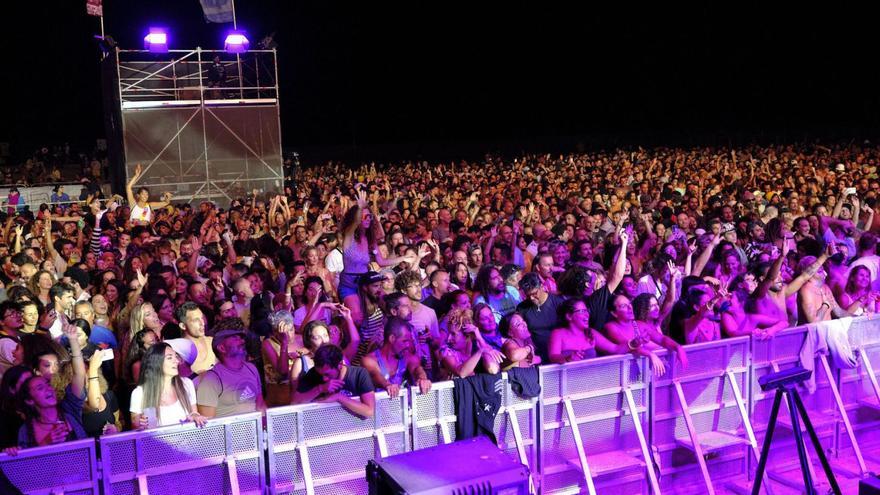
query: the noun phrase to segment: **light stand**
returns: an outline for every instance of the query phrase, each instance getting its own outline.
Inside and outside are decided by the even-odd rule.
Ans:
[[[812,375],[812,371],[799,367],[789,369],[759,377],[759,384],[764,392],[776,389],[774,401],[752,491],[753,495],[759,494],[773,435],[777,421],[782,398],[786,397],[806,491],[807,495],[818,495],[819,493],[813,483],[809,467],[810,462],[801,430],[798,415],[802,418],[805,427],[835,495],[841,495],[841,491],[832,471],[829,463],[797,390],[796,385]]]

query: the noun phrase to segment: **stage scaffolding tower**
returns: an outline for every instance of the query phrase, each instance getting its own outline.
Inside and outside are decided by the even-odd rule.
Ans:
[[[168,190],[177,201],[211,200],[224,205],[255,190],[259,192],[282,191],[283,183],[277,59],[275,50],[251,50],[238,57],[220,50],[173,50],[158,54],[143,50],[117,50],[104,61],[104,89],[116,92],[105,96],[108,138],[116,153],[111,150],[111,162],[116,156],[114,189],[120,189],[139,163],[143,165],[144,175],[137,185],[149,187],[156,198]]]

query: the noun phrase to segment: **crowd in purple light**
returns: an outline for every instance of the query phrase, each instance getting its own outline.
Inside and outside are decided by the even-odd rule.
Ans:
[[[485,373],[628,353],[647,358],[658,375],[674,362],[688,366],[687,345],[745,335],[771,340],[782,329],[801,324],[873,313],[880,309],[880,259],[877,248],[880,147],[865,144],[801,144],[731,148],[640,148],[559,155],[489,156],[477,161],[345,165],[333,162],[297,170],[292,187],[268,194],[256,192],[221,207],[211,201],[176,203],[170,192],[139,187],[140,166],[122,196],[88,195],[73,203],[0,211],[0,447],[11,451],[122,431],[196,422],[288,404],[335,402],[359,417],[373,416],[376,390],[396,395],[407,385],[428,391],[434,382]]]

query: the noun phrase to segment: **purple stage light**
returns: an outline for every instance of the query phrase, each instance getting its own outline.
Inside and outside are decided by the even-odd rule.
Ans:
[[[154,53],[164,53],[168,51],[168,33],[166,28],[150,27],[149,32],[144,38],[144,48]]]
[[[249,47],[249,41],[244,31],[234,30],[229,32],[225,39],[224,48],[228,53],[243,53],[247,51]]]

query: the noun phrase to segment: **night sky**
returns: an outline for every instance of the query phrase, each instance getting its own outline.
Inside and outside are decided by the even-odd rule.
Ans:
[[[441,143],[444,150],[487,147],[496,142],[542,143],[558,136],[584,136],[589,140],[632,141],[653,144],[705,136],[775,138],[872,136],[880,121],[880,71],[874,13],[830,4],[785,9],[779,7],[705,6],[695,9],[665,5],[549,6],[542,2],[507,2],[499,4],[433,2],[369,3],[237,1],[238,24],[247,29],[254,44],[268,31],[278,31],[283,137],[286,149],[318,149],[334,146],[365,151],[378,144]],[[98,30],[98,19],[85,15],[85,0],[16,3],[23,17],[10,18],[13,38],[23,41],[8,53],[2,84],[7,102],[0,130],[0,141],[11,142],[16,153],[44,142],[90,143],[104,133],[94,35]],[[148,25],[165,24],[172,29],[172,48],[219,48],[226,25],[205,24],[197,0],[105,0],[106,28],[122,47],[139,48]]]

